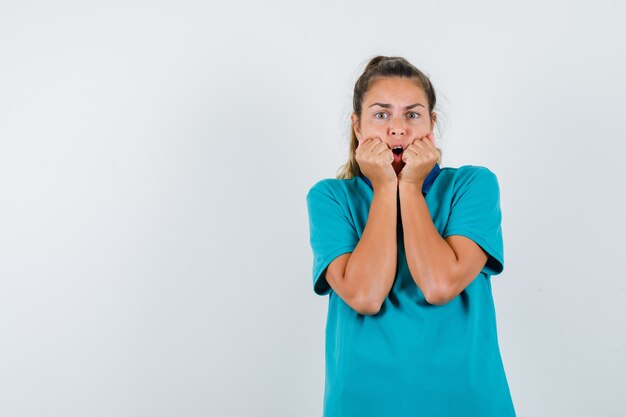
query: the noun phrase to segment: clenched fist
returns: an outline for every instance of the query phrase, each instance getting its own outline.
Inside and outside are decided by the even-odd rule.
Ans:
[[[379,138],[369,138],[359,142],[356,150],[355,157],[361,171],[372,183],[373,187],[386,184],[398,184],[398,178],[392,164],[394,160],[394,156],[388,145]]]
[[[423,184],[425,179],[434,167],[440,156],[438,151],[434,144],[434,136],[432,132],[427,135],[414,140],[404,151],[402,155],[402,160],[405,164],[398,176],[399,181],[404,183]]]

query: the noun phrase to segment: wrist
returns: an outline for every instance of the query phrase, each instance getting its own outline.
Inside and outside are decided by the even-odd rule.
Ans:
[[[399,182],[398,187],[401,193],[403,191],[414,192],[419,192],[421,193],[423,185],[423,181],[411,182],[400,179]]]
[[[392,182],[378,182],[372,183],[372,187],[374,191],[374,192],[383,193],[397,193],[398,188],[398,184],[397,180]]]

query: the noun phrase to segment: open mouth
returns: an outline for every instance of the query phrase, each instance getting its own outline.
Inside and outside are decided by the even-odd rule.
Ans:
[[[401,155],[403,151],[403,148],[401,147],[395,147],[397,148],[393,148],[392,151],[395,155]]]

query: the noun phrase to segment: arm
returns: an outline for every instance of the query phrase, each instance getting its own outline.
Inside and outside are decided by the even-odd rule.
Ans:
[[[396,184],[386,184],[379,186],[374,185],[374,194],[369,213],[367,222],[359,242],[347,260],[345,267],[345,273],[339,285],[344,288],[344,293],[353,294],[354,304],[362,314],[375,314],[379,311],[393,284],[396,272],[397,262],[397,196],[398,190]],[[330,278],[329,282],[338,280]],[[331,271],[331,265],[327,270]]]
[[[441,305],[447,303],[465,289],[478,274],[487,261],[487,256],[483,249],[473,241],[465,236],[455,235],[443,239],[434,225],[429,211],[422,193],[422,183],[417,184],[400,182],[399,188],[401,213],[404,233],[404,239],[407,261],[411,274],[416,284],[422,291],[430,304]]]

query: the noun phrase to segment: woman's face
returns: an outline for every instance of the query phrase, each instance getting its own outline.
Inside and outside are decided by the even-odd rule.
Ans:
[[[406,149],[409,144],[433,131],[436,115],[435,111],[430,119],[428,112],[428,102],[424,91],[413,81],[409,79],[396,77],[388,77],[379,79],[373,82],[364,97],[362,105],[362,112],[360,120],[354,112],[352,116],[352,124],[359,143],[371,138],[378,138],[391,149],[395,146],[399,145]],[[400,156],[396,155],[392,164],[397,175],[405,164]]]

